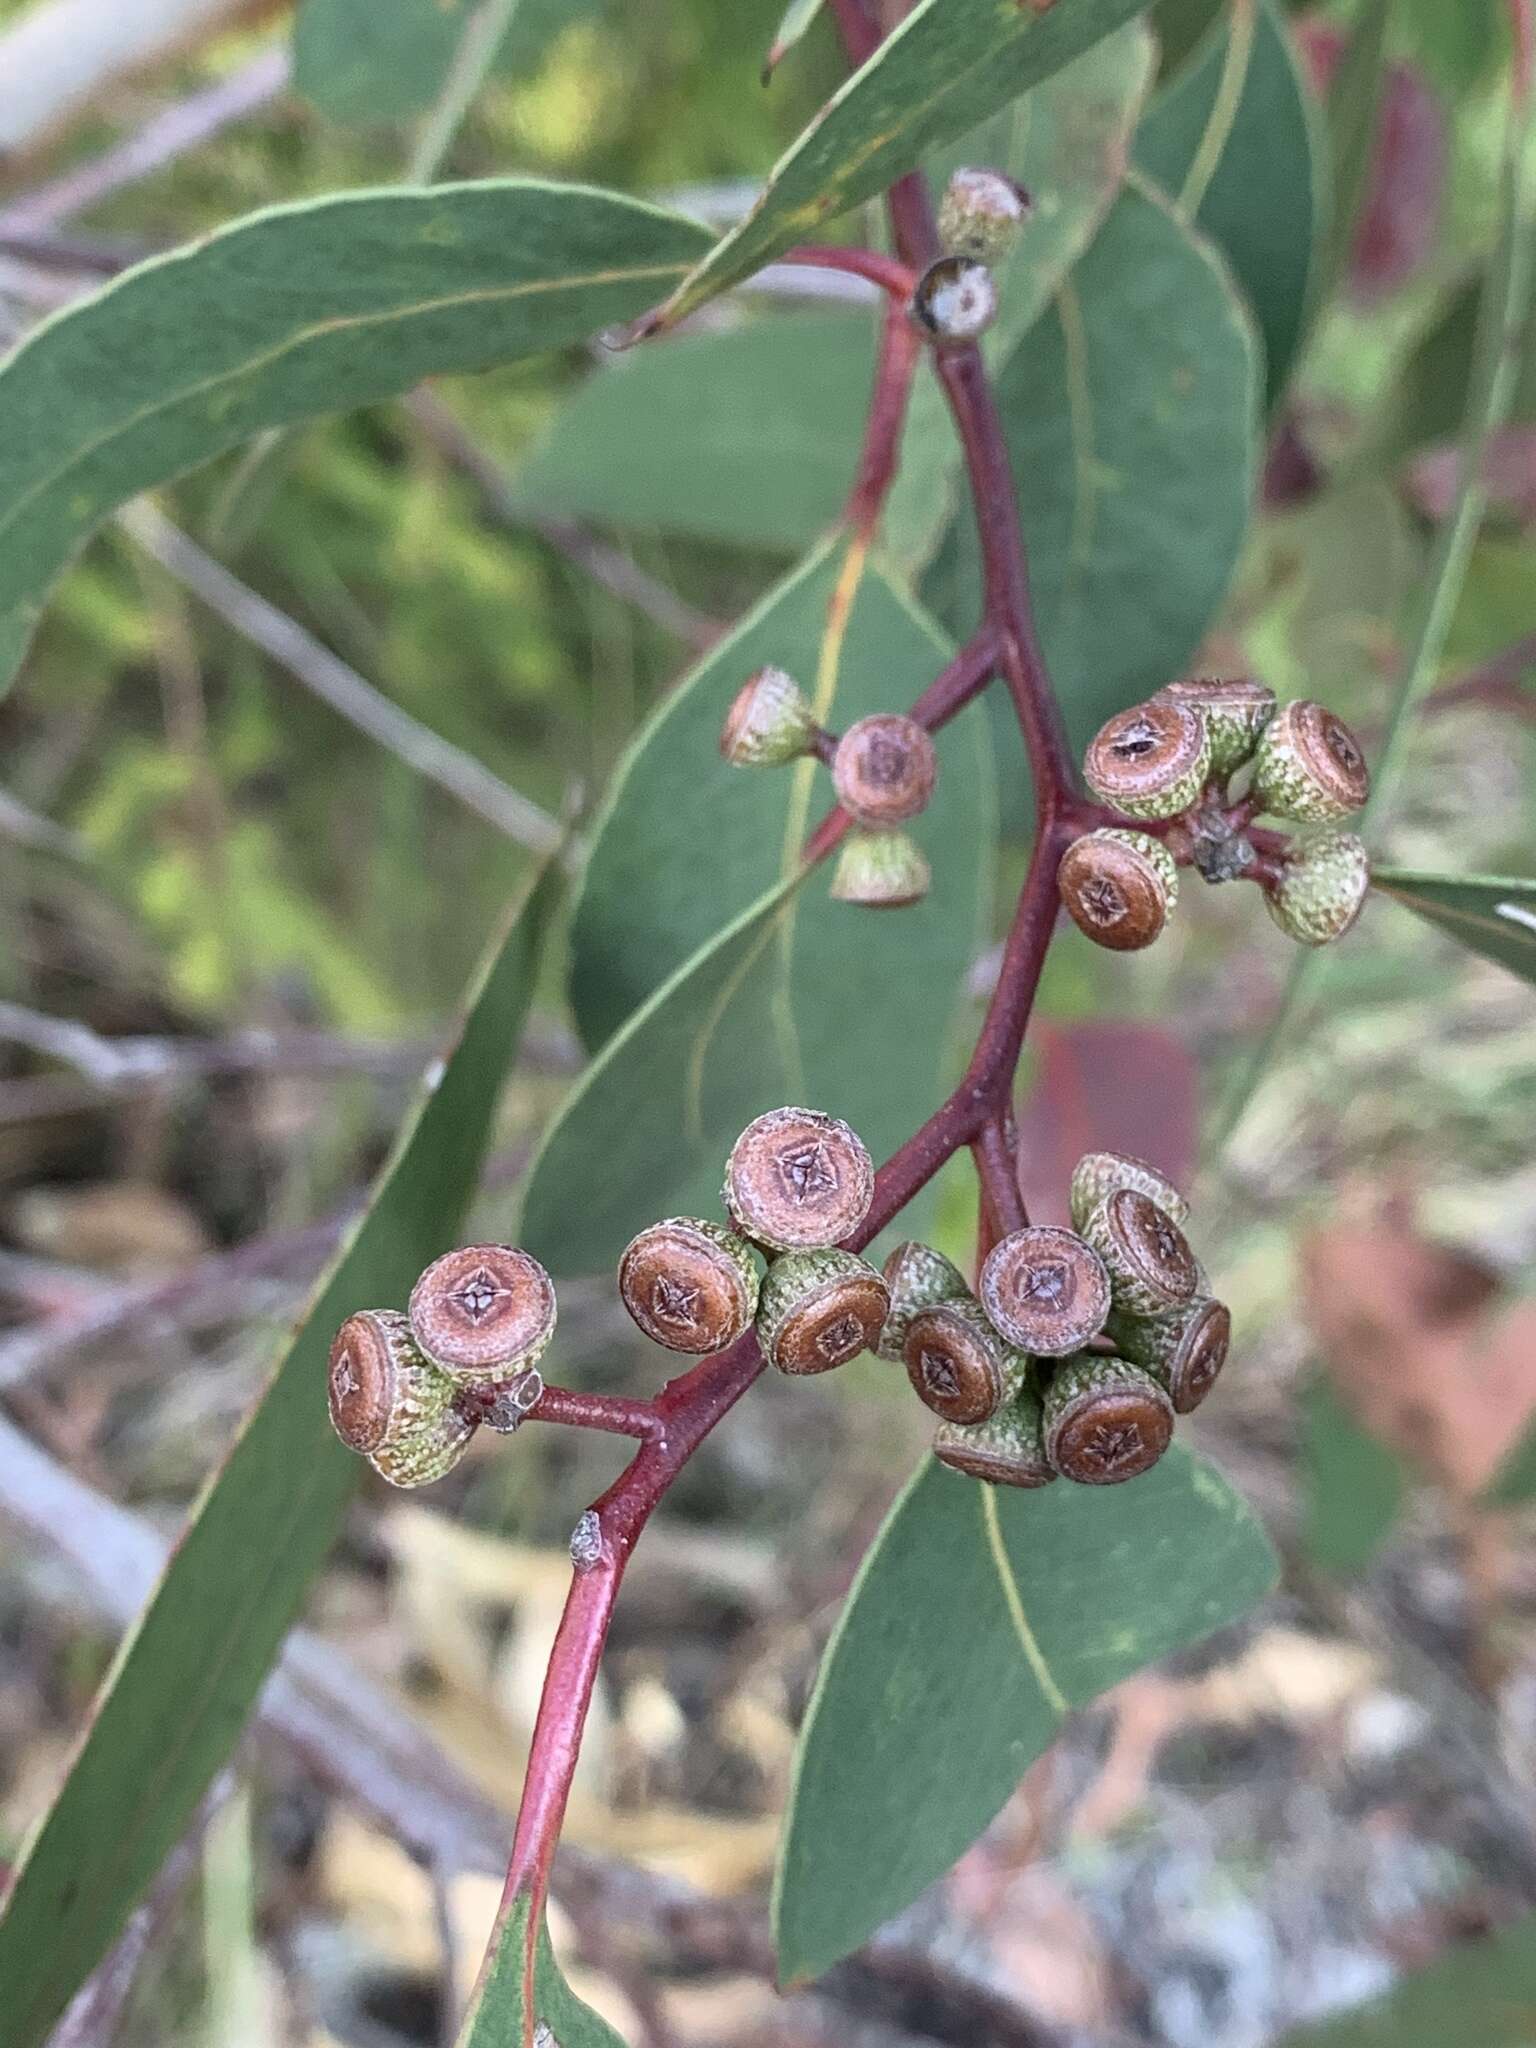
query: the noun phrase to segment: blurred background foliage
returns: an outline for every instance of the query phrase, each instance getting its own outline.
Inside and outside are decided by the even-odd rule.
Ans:
[[[1058,1768],[1080,1795],[1147,1713],[1160,1738],[1060,1853],[1071,1884],[1034,1899],[1023,1837],[1052,1803],[1035,1788],[945,1907],[1044,2019],[1095,2037],[1256,2044],[1536,1896],[1527,1826],[1535,1576],[1525,1525],[1490,1515],[1482,1496],[1535,1412],[1536,1078],[1528,987],[1383,901],[1328,960],[1224,1144],[1197,1145],[1273,1011],[1289,952],[1246,892],[1189,891],[1165,942],[1130,962],[1066,936],[1053,951],[1022,1089],[1042,1201],[1088,1142],[1115,1142],[1200,1172],[1211,1264],[1242,1338],[1203,1440],[1265,1510],[1295,1567],[1285,1598],[1234,1651],[1250,1692],[1219,1705],[1195,1671],[1064,1746]],[[17,1417],[110,1492],[168,1515],[187,1499],[231,1429],[307,1268],[274,1261],[228,1310],[123,1323],[105,1355],[78,1335],[105,1296],[174,1285],[229,1248],[292,1239],[348,1203],[387,1143],[409,1079],[530,857],[330,710],[110,526],[63,582],[0,721],[0,786],[26,813],[0,840],[0,1000],[30,1014],[202,1045],[239,1030],[314,1031],[370,1057],[103,1086],[23,1035],[0,1050],[0,1265],[11,1343],[46,1345]],[[603,587],[547,522],[567,515],[546,479],[574,396],[641,371],[599,347],[435,389],[509,486],[500,515],[413,403],[304,428],[161,493],[175,523],[396,703],[548,812],[589,818],[630,738],[691,662],[684,631]],[[1354,236],[1269,423],[1265,476],[1202,659],[1249,666],[1284,694],[1319,695],[1377,741],[1452,488],[1479,274],[1493,240],[1509,40],[1500,0],[1392,0],[1381,127]],[[921,1433],[869,1361],[803,1398],[767,1388],[686,1476],[673,1508],[674,1548],[620,1633],[574,1834],[727,1890],[761,1880],[796,1716],[836,1592]],[[445,175],[527,172],[729,210],[841,78],[823,21],[761,87],[779,0],[551,0],[531,11],[453,143]],[[366,1505],[317,1601],[318,1619],[406,1689],[496,1796],[508,1800],[549,1610],[548,1555],[608,1469],[597,1446],[556,1440],[471,1459],[432,1510]],[[1405,867],[1536,875],[1536,373],[1528,350],[1515,422],[1494,451],[1490,509],[1380,850]],[[629,486],[621,517],[587,527],[683,600],[685,625],[733,620],[782,574],[836,496],[840,402],[812,382],[803,454],[768,410],[774,506],[724,448],[704,496],[647,519],[632,483],[667,451],[629,449],[611,404],[577,466]],[[296,91],[90,211],[79,232],[126,255],[172,246],[262,205],[399,179],[419,133],[407,90],[393,120],[364,120],[342,84],[330,118]],[[342,1860],[350,1939],[403,1983],[431,1979],[431,1899],[286,1784],[222,1820],[205,1856],[210,1909],[311,1923],[249,1868],[241,1844],[307,1828],[306,1884]],[[35,1573],[4,1579],[6,1836],[41,1802],[107,1652],[101,1633],[40,1624]],[[285,23],[255,18],[111,91],[44,148],[0,169],[0,207],[245,64]],[[574,1060],[557,963],[499,1126],[487,1208],[499,1214]],[[226,1941],[210,1966],[176,1945],[144,1995],[143,2040],[206,2039],[206,1995],[239,2000]],[[564,1345],[589,1383],[630,1388],[649,1366],[594,1295]],[[1177,91],[1221,33],[1217,0],[1159,0],[1160,91]],[[1326,80],[1360,6],[1283,10],[1322,142]],[[0,307],[15,331],[84,279],[5,252]],[[1048,1940],[1004,1939],[976,1903],[1008,1895],[1017,1925],[1065,1927],[1086,1974],[1040,1987]],[[700,317],[703,337],[834,318],[746,293]],[[1027,849],[1017,742],[1004,742],[1000,904]],[[741,2020],[680,2020],[677,2039],[816,2040],[770,2032],[744,1994]],[[962,1255],[974,1223],[965,1175],[943,1180],[941,1235]],[[1176,1889],[1127,1930],[1152,1844]],[[484,1621],[499,1571],[516,1569],[520,1619]],[[1388,1847],[1362,1872],[1351,1799]],[[1421,1799],[1370,1779],[1381,1760],[1420,1775]],[[399,1994],[385,2039],[430,2038]],[[857,385],[862,339],[838,369],[837,394]],[[692,1523],[719,1549],[710,1564],[686,1553]]]

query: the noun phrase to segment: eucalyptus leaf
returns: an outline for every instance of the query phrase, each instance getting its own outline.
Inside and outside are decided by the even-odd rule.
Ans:
[[[1386,867],[1373,868],[1373,885],[1473,951],[1491,959],[1528,982],[1536,983],[1536,879],[1480,876],[1459,877]]]
[[[1301,1461],[1302,1541],[1309,1559],[1322,1570],[1341,1575],[1359,1574],[1371,1564],[1391,1534],[1402,1506],[1407,1484],[1405,1471],[1392,1449],[1370,1434],[1342,1402],[1328,1374],[1316,1373],[1303,1393]]]
[[[458,2035],[458,2048],[525,2048],[533,2028],[542,2023],[553,2038],[554,2048],[625,2048],[622,2038],[573,1993],[558,1969],[542,1919],[534,1936],[534,2012],[527,2014],[524,1999],[525,1972],[532,1908],[526,1894],[516,1899],[495,1933],[488,1971]]]
[[[143,1888],[187,1828],[202,1796],[229,1757],[279,1648],[332,1544],[362,1466],[330,1430],[326,1405],[326,1355],[336,1328],[356,1308],[402,1304],[419,1269],[451,1244],[476,1184],[492,1126],[491,1109],[515,1053],[532,992],[538,952],[557,894],[557,876],[549,871],[518,905],[470,988],[462,1030],[445,1063],[435,1062],[358,1226],[336,1258],[233,1446],[200,1497],[145,1610],[118,1650],[61,1790],[24,1849],[0,1924],[0,1980],[5,1986],[5,2048],[41,2048],[59,2014],[108,1949]]]
[[[295,14],[293,34],[294,84],[326,117],[342,123],[374,124],[398,121],[429,111],[445,87],[466,34],[485,0],[362,0],[302,0]],[[569,21],[591,11],[596,0],[512,0],[512,12],[494,61],[508,72],[531,64]]]
[[[1234,17],[1243,24],[1212,40],[1193,65],[1158,96],[1137,133],[1134,158],[1143,171],[1211,238],[1226,257],[1253,312],[1265,347],[1268,404],[1274,406],[1287,381],[1302,339],[1311,299],[1311,281],[1327,217],[1327,166],[1317,114],[1291,37],[1271,0],[1260,0],[1257,9]]]
[[[1070,1713],[1155,1660],[1204,1637],[1250,1608],[1275,1582],[1276,1560],[1256,1520],[1216,1472],[1176,1447],[1150,1473],[1115,1489],[1078,1488],[1063,1482],[1035,1491],[987,1487],[926,1460],[894,1506],[863,1562],[828,1648],[800,1739],[775,1888],[774,1916],[781,1980],[794,1983],[815,1976],[854,1949],[937,1880],[990,1822]]]
[[[754,210],[703,259],[663,309],[670,325],[820,229],[828,220],[884,190],[923,159],[1047,78],[1137,14],[1146,0],[1056,0],[1044,9],[1032,0],[922,0],[823,109],[777,164]]]
[[[826,0],[789,0],[771,42],[764,68],[764,82],[789,53],[807,34],[823,8]]]
[[[123,502],[270,428],[391,397],[430,374],[478,369],[579,340],[642,307],[681,274],[708,237],[684,218],[597,189],[510,180],[353,194],[273,209],[241,220],[174,254],[142,265],[41,325],[0,366],[0,685],[15,671],[54,578],[90,533]]]
[[[666,338],[594,371],[557,413],[540,444],[510,479],[517,504],[570,516],[797,553],[838,516],[856,469],[861,421],[868,404],[874,361],[874,333],[867,315],[819,310],[764,316],[734,330]]]
[[[1387,1996],[1357,2012],[1347,2013],[1285,2034],[1278,2048],[1462,2048],[1530,2048],[1532,2011],[1536,2006],[1536,1916],[1526,1915],[1488,1938],[1455,1946],[1429,1968],[1407,1977]]]
[[[1250,514],[1256,454],[1257,360],[1251,326],[1218,259],[1151,191],[1128,186],[1045,317],[999,379],[998,395],[1019,496],[1042,642],[1075,747],[1082,747],[1105,717],[1161,687],[1188,662],[1224,598],[1242,548]],[[980,582],[973,526],[968,513],[955,522],[923,593],[957,634],[979,615]]]
[[[523,1241],[559,1273],[590,1272],[612,1264],[641,1221],[667,1212],[715,1214],[723,1166],[732,1141],[752,1116],[780,1103],[799,1102],[847,1117],[879,1159],[897,1147],[934,1107],[989,888],[994,807],[984,714],[974,707],[938,736],[940,771],[933,804],[911,827],[933,866],[932,893],[914,907],[881,913],[831,901],[825,867],[798,880],[803,817],[813,824],[832,799],[821,768],[731,769],[719,760],[715,737],[734,692],[751,668],[775,660],[810,680],[842,551],[835,545],[800,567],[663,706],[630,753],[597,829],[573,927],[573,999],[583,1034],[603,1048],[564,1106],[533,1165],[520,1226]],[[945,662],[945,646],[878,570],[868,571],[853,610],[836,703],[837,722],[912,700]]]

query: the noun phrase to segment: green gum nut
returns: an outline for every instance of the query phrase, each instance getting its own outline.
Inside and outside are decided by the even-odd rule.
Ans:
[[[914,1315],[943,1301],[969,1297],[970,1291],[960,1270],[941,1253],[915,1240],[899,1244],[885,1260],[884,1275],[890,1297],[890,1309],[876,1349],[878,1356],[892,1363],[903,1363],[906,1334]]]
[[[817,726],[812,706],[796,681],[782,668],[767,666],[755,672],[741,688],[728,711],[720,736],[720,753],[732,765],[781,765],[809,753],[815,741]]]
[[[911,1386],[925,1406],[949,1423],[978,1424],[995,1415],[1025,1384],[1030,1364],[1028,1357],[1013,1348],[992,1324],[979,1302],[969,1295],[940,1301],[916,1313],[910,1320],[902,1353]]]
[[[1211,775],[1223,781],[1253,756],[1261,736],[1276,710],[1275,692],[1267,686],[1249,678],[1187,678],[1167,685],[1159,695],[1193,708],[1203,716],[1211,745]]]
[[[1107,1333],[1121,1355],[1150,1371],[1169,1392],[1176,1414],[1191,1414],[1210,1393],[1225,1364],[1230,1347],[1231,1317],[1226,1305],[1203,1294],[1183,1308],[1158,1318],[1132,1318],[1117,1312],[1108,1320]]]
[[[878,1342],[889,1308],[889,1294],[882,1274],[856,1254],[834,1248],[786,1253],[772,1261],[762,1287],[756,1322],[759,1341],[765,1356],[779,1371],[792,1376],[818,1374],[839,1367]]]
[[[1175,1417],[1170,1396],[1149,1372],[1126,1359],[1086,1353],[1066,1362],[1054,1376],[1043,1403],[1044,1446],[1048,1462],[1059,1475],[1081,1485],[1120,1484],[1140,1475],[1158,1461],[1171,1443]]]
[[[1033,205],[1026,190],[999,171],[982,168],[960,168],[951,175],[939,207],[938,228],[940,242],[947,254],[990,266],[1000,263],[1013,250]]]
[[[1039,1395],[1027,1383],[993,1417],[975,1426],[943,1422],[934,1437],[934,1455],[952,1470],[990,1484],[1035,1488],[1051,1483],[1058,1476],[1045,1456],[1043,1407]]]
[[[1355,834],[1332,831],[1300,847],[1284,865],[1277,881],[1264,893],[1271,917],[1289,937],[1301,945],[1316,946],[1326,944],[1346,933],[1359,916],[1370,888],[1370,865],[1365,846]]]
[[[1283,705],[1265,728],[1256,751],[1252,791],[1262,811],[1285,820],[1308,823],[1336,821],[1364,807],[1370,792],[1370,777],[1362,747],[1346,723],[1316,701],[1304,700]]]
[[[1197,1293],[1201,1276],[1197,1260],[1181,1229],[1158,1203],[1137,1189],[1122,1187],[1114,1191],[1087,1217],[1082,1235],[1099,1254],[1108,1273],[1112,1308],[1131,1315],[1158,1316],[1187,1304]]]
[[[1164,1210],[1182,1228],[1189,1216],[1188,1203],[1173,1184],[1148,1163],[1133,1156],[1105,1150],[1083,1155],[1074,1170],[1070,1185],[1070,1212],[1074,1227],[1081,1231],[1090,1216],[1109,1195],[1124,1186],[1140,1191]]]
[[[1212,744],[1201,712],[1163,695],[1114,716],[1103,725],[1088,746],[1084,758],[1084,774],[1090,788],[1101,801],[1129,817],[1152,820],[1178,816],[1198,801],[1211,775]]]
[[[406,1316],[392,1311],[360,1311],[346,1319],[331,1346],[328,1368],[328,1397],[332,1423],[344,1444],[361,1455],[387,1482],[402,1488],[422,1487],[446,1475],[462,1458],[476,1426],[455,1408],[455,1382],[426,1359],[413,1337]]]
[[[851,830],[839,853],[829,893],[834,901],[875,909],[892,909],[910,906],[926,897],[931,885],[931,867],[923,851],[907,832],[897,829],[879,831]]]

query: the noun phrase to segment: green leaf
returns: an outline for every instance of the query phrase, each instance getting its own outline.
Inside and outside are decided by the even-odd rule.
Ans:
[[[1363,2009],[1285,2034],[1279,2048],[1462,2048],[1529,2048],[1536,2005],[1536,1916],[1523,1917],[1490,1938],[1457,1946],[1433,1966],[1407,1978],[1385,1998]]]
[[[1071,1712],[1158,1658],[1204,1637],[1243,1612],[1273,1585],[1276,1568],[1270,1546],[1248,1509],[1213,1470],[1176,1448],[1147,1475],[1113,1491],[1058,1485],[1030,1492],[982,1486],[927,1460],[898,1499],[861,1567],[829,1646],[800,1740],[775,1889],[774,1912],[781,1980],[814,1977],[860,1944],[943,1874],[993,1818]]]
[[[192,1513],[151,1600],[117,1653],[64,1786],[22,1855],[19,1875],[0,1922],[0,1979],[6,1986],[6,2048],[39,2048],[63,2007],[105,1953],[139,1894],[186,1827],[201,1796],[230,1755],[285,1634],[332,1542],[361,1467],[328,1427],[325,1396],[326,1353],[337,1325],[358,1307],[402,1302],[419,1268],[450,1245],[476,1182],[491,1127],[490,1109],[516,1049],[533,986],[536,956],[556,895],[556,878],[548,872],[521,901],[469,991],[467,1014],[455,1049],[432,1073],[373,1194],[367,1213],[338,1256],[247,1422]]]
[[[1160,57],[1160,77],[1166,79],[1180,71],[1224,12],[1224,0],[1154,0],[1148,18],[1157,40]]]
[[[807,34],[823,7],[825,0],[789,0],[771,42],[764,67],[764,83],[788,54]]]
[[[295,16],[293,36],[294,84],[328,118],[341,123],[380,124],[399,121],[427,112],[443,91],[466,33],[484,0],[325,0],[303,0]],[[594,0],[512,0],[513,13],[495,59],[499,68],[512,71],[533,63],[566,22],[591,9]]]
[[[868,319],[857,314],[819,310],[764,317],[731,332],[682,335],[627,354],[593,373],[558,412],[541,444],[510,480],[516,502],[548,512],[797,553],[837,517],[852,480],[873,371],[874,336]]]
[[[1128,186],[1046,317],[1000,379],[999,396],[1023,516],[1042,641],[1075,746],[1082,746],[1106,717],[1163,685],[1193,654],[1225,594],[1243,544],[1252,498],[1256,439],[1257,355],[1250,325],[1221,266],[1157,195]],[[923,593],[956,631],[968,631],[980,601],[975,532],[968,513],[957,521]]]
[[[1484,83],[1499,58],[1505,10],[1498,0],[1461,0],[1459,5],[1447,8],[1442,0],[1399,0],[1394,28],[1409,54],[1424,63],[1437,83],[1458,96]]]
[[[1373,885],[1472,950],[1500,964],[1527,981],[1536,984],[1536,879],[1481,876],[1458,877],[1385,867],[1373,869]]]
[[[1221,34],[1155,101],[1136,137],[1135,161],[1221,249],[1254,313],[1265,346],[1268,404],[1272,408],[1287,381],[1302,339],[1308,312],[1314,263],[1323,231],[1327,183],[1319,126],[1293,43],[1271,0],[1262,0],[1257,9],[1237,13],[1238,31]]]
[[[1104,40],[976,129],[927,167],[939,186],[960,165],[984,165],[1005,171],[1031,193],[1036,205],[1013,256],[998,270],[998,317],[982,344],[993,375],[1001,371],[1035,326],[1106,216],[1122,181],[1136,122],[1151,81],[1154,59],[1151,39],[1142,23],[1134,22]],[[962,468],[949,409],[935,378],[923,377],[913,392],[900,470],[886,504],[883,529],[886,544],[911,569],[930,560],[960,502]]]
[[[829,102],[778,163],[756,208],[697,267],[664,308],[665,323],[673,324],[854,205],[881,192],[929,153],[957,137],[1045,79],[1138,13],[1145,0],[1057,0],[1045,10],[1028,0],[923,0]]]
[[[1456,292],[1424,334],[1394,382],[1377,440],[1373,444],[1372,457],[1387,462],[1430,444],[1453,440],[1459,435],[1467,410],[1481,324],[1485,279],[1473,279]],[[1536,321],[1528,305],[1510,345],[1517,369],[1506,419],[1520,424],[1536,423]]]
[[[826,1108],[854,1124],[878,1159],[896,1149],[934,1105],[967,969],[978,941],[992,842],[992,787],[984,715],[974,708],[938,736],[940,775],[934,802],[913,827],[934,868],[930,897],[909,909],[878,913],[830,901],[827,869],[784,880],[784,848],[799,849],[795,769],[729,769],[719,760],[715,735],[735,689],[751,668],[773,659],[810,678],[841,553],[834,548],[799,568],[662,708],[633,749],[602,817],[582,887],[573,930],[573,997],[582,1033],[604,1048],[573,1092],[533,1165],[520,1228],[525,1242],[559,1273],[591,1272],[613,1263],[641,1219],[670,1212],[714,1213],[729,1145],[753,1115],[786,1100]],[[911,700],[944,663],[945,647],[877,570],[869,571],[854,606],[837,703],[838,722]],[[831,800],[825,772],[813,767],[806,814],[813,823]]]
[[[1302,1541],[1307,1554],[1321,1570],[1342,1575],[1358,1574],[1372,1562],[1388,1538],[1402,1506],[1407,1478],[1394,1452],[1367,1431],[1342,1403],[1327,1373],[1317,1373],[1308,1384],[1302,1398]]]
[[[524,1973],[531,1901],[521,1895],[496,1931],[490,1970],[460,2030],[457,2048],[526,2048],[534,2027],[541,2022],[551,2031],[557,2048],[626,2048],[620,2036],[574,1995],[558,1969],[542,1919],[535,1944],[534,2011],[530,2016],[524,2008]]]
[[[596,189],[511,180],[349,195],[262,212],[135,270],[37,328],[0,367],[0,685],[14,672],[53,579],[94,528],[123,502],[270,428],[390,397],[430,374],[478,369],[584,338],[596,328],[634,313],[683,271],[707,237],[685,219]]]
[[[1332,212],[1319,267],[1318,289],[1325,302],[1344,276],[1368,190],[1386,81],[1387,32],[1391,10],[1390,0],[1362,0],[1328,93],[1325,111],[1332,167]]]

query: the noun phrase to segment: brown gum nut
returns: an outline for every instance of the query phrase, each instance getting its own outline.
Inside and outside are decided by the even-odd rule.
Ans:
[[[1200,1270],[1187,1239],[1168,1213],[1143,1192],[1133,1188],[1119,1188],[1106,1198],[1086,1224],[1085,1234],[1107,1267],[1115,1307],[1133,1315],[1158,1316],[1187,1303],[1199,1288]]]
[[[792,1376],[817,1374],[838,1368],[877,1343],[889,1308],[889,1293],[879,1272],[856,1255],[829,1249],[787,1254],[772,1265],[763,1292],[758,1328],[765,1352],[776,1369]]]
[[[757,1307],[758,1275],[748,1246],[719,1227],[698,1219],[676,1218],[658,1222],[635,1236],[621,1257],[617,1279],[623,1304],[640,1329],[655,1342],[674,1351],[701,1356],[726,1348],[750,1326]]]
[[[934,262],[921,276],[914,291],[910,308],[913,319],[940,343],[973,341],[993,323],[998,305],[996,285],[989,267],[959,256],[946,256]]]
[[[1155,942],[1165,927],[1176,886],[1176,869],[1168,852],[1143,836],[1109,829],[1086,834],[1069,846],[1058,868],[1058,885],[1064,904],[1077,927],[1094,943],[1116,951],[1140,951]]]
[[[1085,753],[1084,772],[1090,787],[1101,800],[1132,817],[1158,818],[1176,815],[1198,799],[1210,771],[1211,747],[1203,716],[1187,705],[1162,696],[1114,716],[1101,727]]]
[[[1191,1414],[1210,1393],[1226,1362],[1230,1346],[1231,1316],[1226,1305],[1210,1297],[1199,1297],[1186,1308],[1161,1318],[1143,1319],[1111,1317],[1110,1335],[1121,1354],[1152,1372],[1169,1391],[1176,1414]]]
[[[1022,1381],[1023,1363],[1010,1350],[976,1301],[969,1298],[940,1303],[912,1317],[902,1352],[911,1384],[923,1403],[947,1422],[978,1424],[990,1418]]]
[[[360,1311],[346,1318],[331,1345],[328,1368],[328,1394],[331,1419],[338,1435],[350,1449],[365,1455],[377,1449],[388,1434],[413,1364],[425,1368],[403,1315],[390,1311]]]
[[[1325,706],[1309,699],[1283,705],[1263,732],[1256,758],[1254,791],[1261,804],[1278,816],[1304,822],[1319,822],[1341,818],[1363,807],[1370,793],[1370,777],[1363,751],[1351,729]]]
[[[1061,1476],[1079,1484],[1102,1485],[1121,1483],[1140,1475],[1158,1461],[1171,1443],[1175,1418],[1170,1396],[1147,1371],[1123,1359],[1089,1356],[1071,1360],[1059,1370],[1044,1400],[1045,1446],[1049,1462]]]
[[[1111,1304],[1110,1280],[1101,1257],[1085,1240],[1069,1230],[1053,1226],[1032,1226],[1002,1239],[989,1254],[980,1272],[979,1293],[988,1318],[1009,1344],[1032,1355],[1058,1357],[1074,1352],[1102,1329]]]
[[[727,1167],[724,1202],[744,1235],[773,1250],[805,1249],[834,1244],[856,1231],[867,1215],[873,1197],[874,1169],[868,1149],[844,1121],[817,1111],[786,1106],[759,1117],[737,1139]]]
[[[875,714],[853,724],[838,743],[832,763],[833,782],[839,802],[859,823],[876,828],[900,825],[920,813],[932,798],[938,765],[932,739],[923,727],[902,714]]]
[[[878,1356],[896,1363],[903,1362],[905,1337],[912,1317],[926,1308],[946,1300],[969,1297],[970,1291],[962,1273],[946,1256],[920,1241],[906,1241],[896,1246],[886,1259],[883,1270],[890,1296],[890,1310],[877,1347]]]
[[[412,1290],[408,1318],[417,1341],[429,1359],[450,1374],[470,1380],[510,1378],[537,1359],[549,1341],[556,1323],[556,1302],[552,1281],[542,1265],[519,1247],[480,1244],[450,1251],[427,1267]]]

